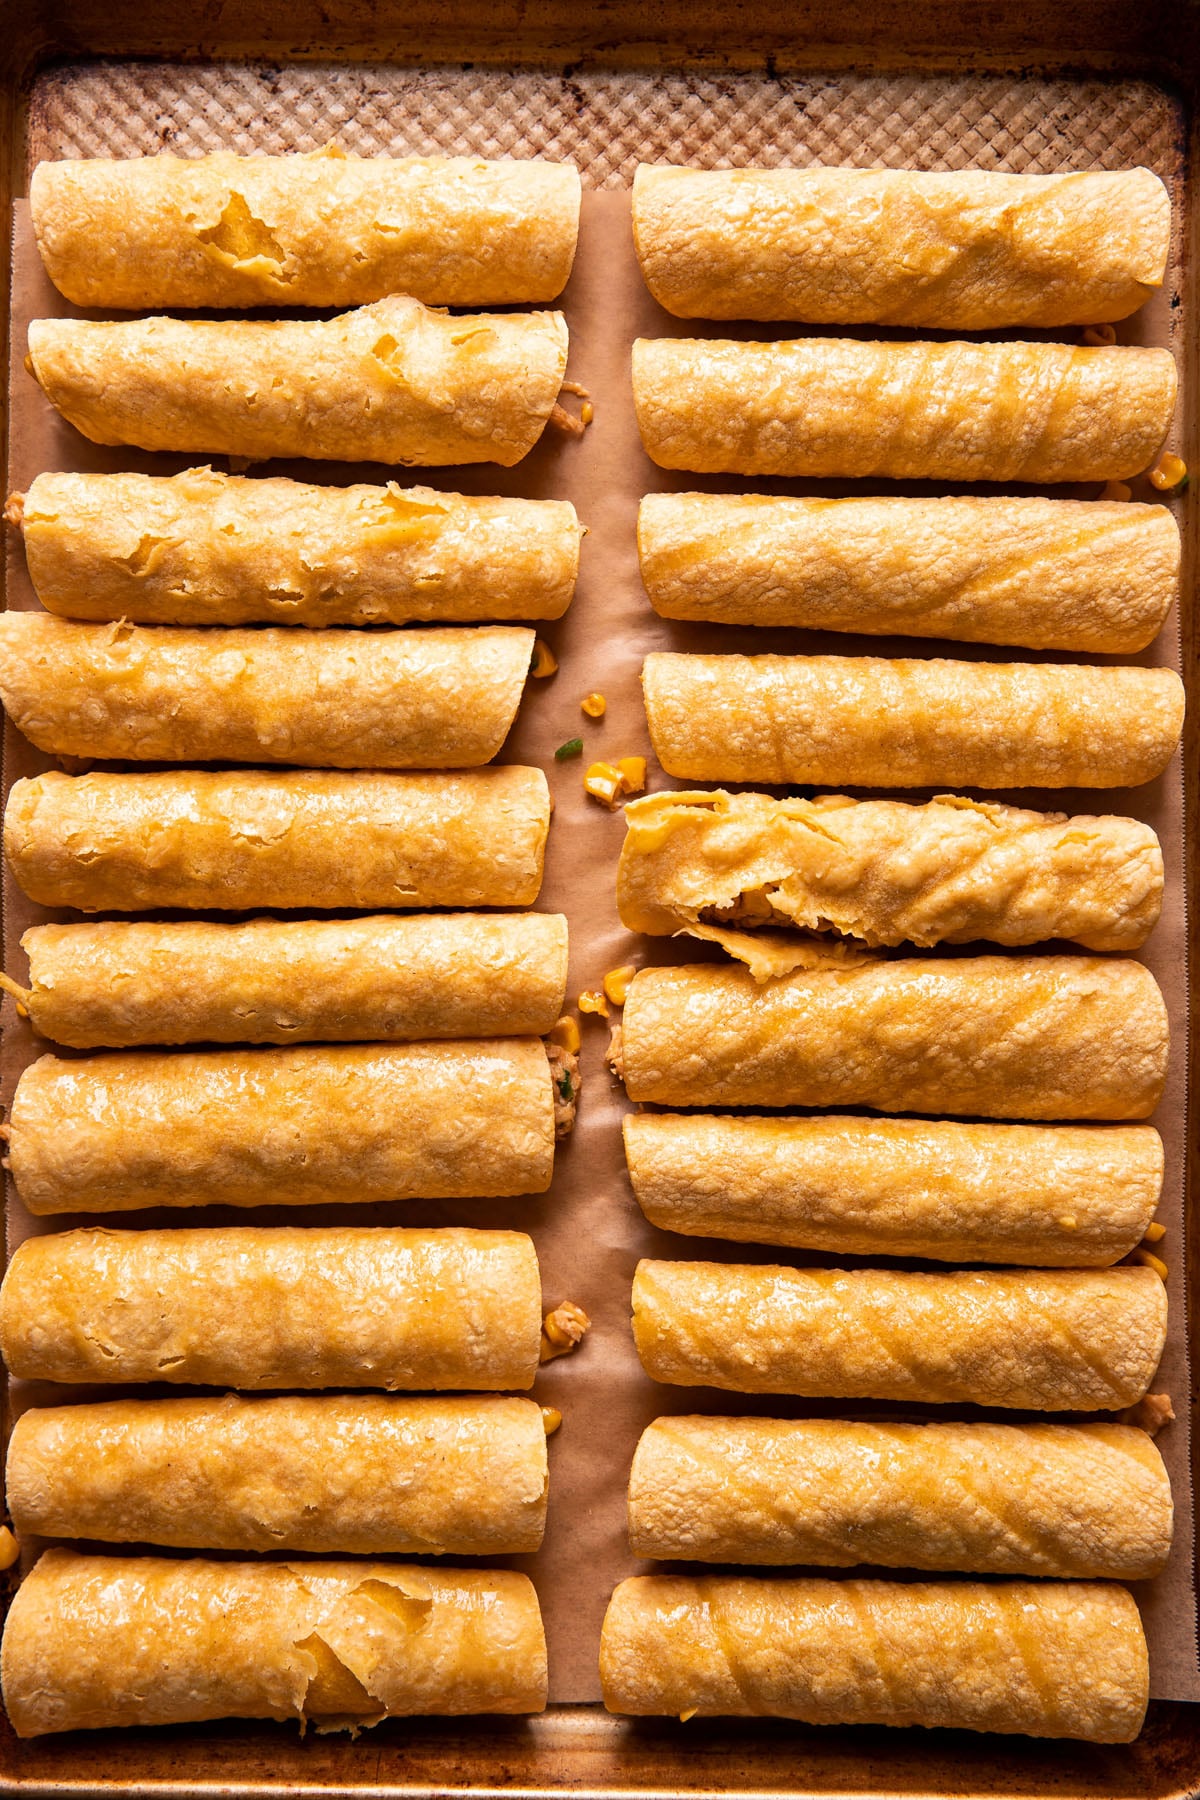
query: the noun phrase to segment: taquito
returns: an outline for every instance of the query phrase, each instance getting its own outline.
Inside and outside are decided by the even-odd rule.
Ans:
[[[516,717],[534,646],[533,630],[509,626],[391,631],[186,628],[81,623],[38,612],[0,613],[0,697],[13,724],[41,750],[64,756],[126,761],[276,763],[349,769],[474,767],[497,755]]]
[[[1161,1198],[1164,1156],[1160,1135],[1150,1126],[1046,1126],[828,1116],[785,1118],[647,1113],[625,1116],[624,1146],[634,1195],[647,1218],[658,1228],[687,1235],[856,1255],[916,1257],[946,1262],[1106,1268],[1138,1246]]]
[[[126,1050],[74,1060],[45,1055],[23,1070],[9,1114],[9,1166],[24,1204],[35,1214],[122,1211],[153,1206],[188,1207],[215,1203],[241,1207],[373,1202],[438,1197],[492,1197],[545,1192],[552,1180],[555,1137],[555,1090],[544,1043],[538,1038],[516,1037],[387,1045],[339,1045],[188,1052]]]
[[[655,935],[687,934],[698,924],[802,928],[881,945],[991,942],[1018,947],[1061,938],[1095,950],[1130,950],[1142,945],[1160,916],[1163,889],[1162,851],[1152,827],[1131,818],[1045,813],[943,795],[921,805],[827,795],[810,799],[718,792],[660,792],[629,802],[616,886],[620,916],[627,928]]]
[[[641,1436],[633,1462],[629,1491],[629,1546],[637,1557],[749,1564],[857,1565],[1067,1578],[1149,1579],[1163,1570],[1170,1550],[1173,1518],[1170,1483],[1161,1457],[1146,1431],[1118,1424],[918,1424],[686,1416],[658,1418]]]
[[[533,1035],[547,1033],[564,1009],[568,948],[567,920],[561,915],[451,913],[321,920],[254,919],[245,923],[118,921],[32,927],[20,940],[31,965],[27,990],[0,976],[41,1035],[75,1049],[197,1043],[292,1044],[310,1041],[372,1042]]]
[[[1109,1583],[940,1582],[657,1576],[624,1580],[614,1592],[603,1624],[601,1677],[606,1708],[615,1713],[693,1716],[778,1716],[814,1724],[926,1726],[1127,1744],[1138,1735],[1149,1699],[1148,1653],[1136,1604],[1127,1590]]]
[[[1147,647],[1161,629],[1177,590],[1180,564],[1179,528],[1165,505],[1004,497],[814,498],[658,493],[642,498],[637,522],[641,576],[654,609],[663,617],[714,623],[944,638],[1056,650],[1133,654]],[[35,553],[28,524],[25,541],[33,569]],[[37,537],[52,538],[46,526],[34,527]]]
[[[879,1399],[928,1404],[973,1404],[1038,1411],[1119,1410],[1145,1396],[1164,1349],[1167,1318],[1166,1291],[1158,1273],[1138,1265],[1106,1270],[1010,1270],[919,1272],[871,1268],[850,1270],[642,1260],[633,1285],[633,1328],[639,1359],[650,1378],[667,1384],[814,1397]]]
[[[167,1382],[254,1390],[348,1388],[499,1391],[531,1388],[537,1373],[542,1319],[538,1264],[532,1240],[517,1232],[456,1229],[221,1227],[114,1231],[94,1228],[28,1238],[13,1254],[0,1293],[0,1350],[16,1378],[71,1383]]]
[[[128,473],[40,473],[25,494],[12,495],[4,515],[22,530],[29,574],[43,606],[54,613],[87,620],[189,625],[287,624],[313,627],[558,618],[569,605],[577,575],[581,526],[569,502],[468,496],[420,487],[321,487],[280,478],[251,479],[195,467],[171,478]]]
[[[1162,995],[1149,971],[1137,962],[1078,956],[914,958],[803,970],[759,985],[744,968],[709,964],[641,969],[631,980],[613,1055],[631,1099],[673,1106],[870,1107],[877,1110],[1037,1120],[1145,1118],[1160,1100],[1167,1068],[1168,1022]]]
[[[568,333],[561,313],[450,314],[427,309],[413,298],[395,295],[327,320],[184,320],[162,316],[115,323],[67,319],[37,319],[30,324],[28,366],[52,405],[91,442],[161,451],[220,453],[253,460],[288,457],[429,466],[490,462],[511,467],[534,446],[556,403],[565,370]]]
[[[836,168],[707,170],[642,164],[633,183],[633,232],[643,276],[657,302],[677,317],[850,324],[869,323],[975,330],[1012,326],[1062,326],[1114,321],[1132,314],[1163,282],[1170,243],[1170,200],[1166,187],[1149,169],[1023,175],[974,170],[947,172]]]
[[[7,1502],[16,1530],[31,1535],[232,1551],[299,1551],[335,1554],[501,1555],[536,1551],[543,1537],[547,1492],[546,1434],[540,1408],[532,1400],[502,1396],[401,1399],[376,1395],[245,1398],[228,1393],[222,1397],[128,1400],[33,1409],[22,1414],[11,1433],[7,1465]]]
[[[441,1569],[376,1562],[237,1563],[191,1558],[88,1556],[61,1549],[46,1552],[18,1591],[7,1621],[2,1650],[3,1693],[9,1719],[20,1738],[64,1730],[187,1723],[229,1717],[312,1720],[319,1730],[358,1730],[394,1715],[540,1712],[547,1701],[545,1643],[536,1592],[526,1576],[507,1570]]]
[[[308,155],[248,156],[220,153],[183,159],[168,155],[40,162],[30,181],[30,206],[39,249],[50,279],[75,305],[136,311],[157,307],[343,307],[406,292],[429,304],[460,306],[549,301],[562,292],[574,259],[581,195],[578,171],[570,162],[349,156],[331,146]]]
[[[850,477],[1051,483],[1125,479],[1140,473],[1155,459],[1170,426],[1177,390],[1175,360],[1167,349],[1074,346],[1040,342],[877,342],[827,337],[774,342],[640,338],[633,345],[633,386],[638,425],[645,451],[659,467],[705,473],[811,477]],[[77,325],[76,330],[123,329]]]
[[[860,786],[1107,787],[1139,785],[1162,773],[1180,743],[1185,703],[1181,677],[1172,669],[869,657],[684,654],[658,652],[646,656],[642,682],[652,745],[667,774],[688,780]]]
[[[16,882],[30,898],[46,906],[73,906],[85,912],[178,908],[188,910],[420,908],[530,905],[539,893],[550,813],[548,784],[540,769],[502,766],[457,773],[184,770],[75,776],[52,772],[13,784],[5,815],[5,851]]]

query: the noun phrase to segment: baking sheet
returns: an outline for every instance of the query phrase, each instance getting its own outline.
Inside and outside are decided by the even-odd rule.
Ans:
[[[556,806],[540,908],[567,911],[572,929],[571,996],[619,963],[692,959],[700,947],[629,937],[617,921],[612,887],[624,823],[584,797],[580,780],[588,759],[649,752],[638,682],[643,655],[652,648],[1017,657],[977,647],[667,624],[652,614],[638,578],[634,526],[638,498],[650,488],[839,493],[868,491],[868,484],[756,482],[668,475],[655,469],[641,451],[633,419],[628,368],[633,336],[698,332],[661,314],[643,288],[633,255],[627,195],[586,194],[579,258],[564,304],[573,334],[568,376],[588,386],[596,418],[582,440],[548,436],[516,470],[405,471],[400,478],[476,493],[502,492],[572,498],[589,530],[576,600],[564,621],[541,629],[560,659],[551,681],[532,684],[501,760],[537,762],[549,772]],[[541,1595],[550,1646],[552,1700],[597,1700],[596,1654],[603,1610],[614,1582],[637,1569],[624,1542],[624,1486],[637,1433],[659,1411],[743,1411],[785,1415],[922,1416],[893,1407],[845,1407],[658,1388],[641,1375],[628,1328],[629,1289],[639,1255],[780,1261],[780,1251],[673,1238],[646,1225],[629,1194],[620,1143],[621,1089],[604,1067],[605,1025],[584,1019],[583,1098],[576,1134],[561,1148],[551,1193],[531,1200],[306,1210],[300,1222],[502,1224],[532,1231],[542,1265],[547,1305],[569,1296],[585,1306],[595,1323],[582,1351],[543,1370],[535,1395],[564,1411],[564,1426],[551,1443],[551,1520],[542,1552],[513,1562],[533,1575]],[[1153,1694],[1165,1698],[1200,1699],[1196,1652],[1181,1243],[1185,1008],[1181,771],[1178,761],[1161,781],[1131,794],[1019,794],[1021,802],[1060,809],[1128,811],[1152,822],[1164,840],[1168,903],[1145,956],[1167,994],[1175,1049],[1169,1086],[1156,1120],[1167,1144],[1166,1257],[1171,1267],[1172,1331],[1157,1388],[1173,1393],[1180,1416],[1158,1439],[1171,1471],[1179,1519],[1168,1572],[1139,1590],[1151,1646]],[[14,326],[10,487],[25,485],[40,468],[137,469],[167,473],[197,460],[92,447],[54,414],[22,367],[24,328],[30,317],[71,314],[41,272],[24,208],[18,208],[14,253]],[[1166,292],[1120,332],[1122,341],[1168,343],[1173,312]],[[24,977],[15,940],[42,913],[25,902],[5,875],[7,968]],[[5,1007],[4,1098],[35,1048],[32,1034]],[[278,463],[263,470],[319,481],[383,480],[395,470]],[[50,765],[7,729],[7,779]],[[10,605],[35,605],[18,547],[10,544]],[[10,1245],[33,1229],[62,1229],[80,1220],[33,1221],[10,1204]],[[593,687],[606,693],[609,711],[599,723],[584,719],[577,703]],[[1138,661],[1177,661],[1178,630],[1173,616],[1155,651]],[[555,745],[582,735],[584,759],[555,765]],[[120,1225],[185,1222],[176,1214],[121,1216]],[[15,1406],[61,1397],[60,1389],[16,1393]],[[887,484],[887,492],[947,491],[927,484]],[[722,326],[721,335],[782,336],[760,327],[740,333]],[[213,1223],[245,1217],[213,1208],[204,1217]],[[651,786],[672,785],[651,764]],[[796,1263],[839,1260],[797,1254]]]

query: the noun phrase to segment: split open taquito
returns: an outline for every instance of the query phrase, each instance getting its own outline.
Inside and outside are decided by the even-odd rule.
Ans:
[[[218,453],[255,460],[282,457],[435,465],[491,462],[511,467],[534,446],[557,402],[567,359],[567,327],[560,313],[454,314],[429,310],[412,298],[395,295],[328,320],[184,320],[161,316],[114,323],[67,319],[36,319],[29,327],[29,368],[53,406],[91,442],[161,451]]]
[[[639,1357],[648,1376],[662,1383],[746,1392],[939,1404],[974,1404],[1039,1411],[1118,1410],[1144,1397],[1164,1351],[1168,1303],[1162,1279],[1150,1268],[920,1272],[867,1268],[849,1270],[642,1260],[633,1284],[633,1330]]]
[[[392,1715],[541,1712],[547,1692],[545,1643],[536,1592],[526,1576],[507,1570],[441,1569],[376,1562],[219,1562],[201,1558],[87,1556],[60,1549],[46,1552],[21,1586],[9,1614],[2,1647],[3,1694],[9,1720],[21,1738],[74,1729],[187,1723],[229,1717],[309,1720],[324,1730],[367,1728]]]
[[[240,1207],[392,1201],[422,1197],[504,1196],[545,1192],[552,1180],[556,1124],[555,1083],[542,1039],[512,1037],[389,1045],[338,1045],[192,1052],[120,1051],[77,1060],[45,1055],[24,1069],[12,1101],[8,1127],[9,1166],[24,1204],[34,1213],[123,1211],[152,1206],[188,1207],[216,1203]]]
[[[497,755],[516,717],[534,646],[533,630],[509,626],[391,631],[187,628],[82,623],[39,612],[0,613],[0,699],[13,722],[38,748],[57,755],[122,761],[280,763],[352,769],[474,767]]]
[[[859,1255],[918,1257],[947,1262],[1072,1267],[1108,1267],[1129,1253],[1142,1239],[1161,1198],[1164,1156],[1160,1135],[1151,1126],[1040,1126],[829,1116],[790,1118],[648,1113],[625,1116],[624,1146],[634,1196],[652,1225],[686,1235]]]
[[[548,1032],[564,1008],[568,946],[567,921],[562,915],[450,913],[323,920],[256,919],[244,923],[119,921],[34,927],[20,940],[31,964],[28,989],[0,976],[41,1035],[75,1049],[197,1043],[294,1044],[309,1041],[381,1042],[428,1039],[537,1035]]]
[[[568,609],[577,574],[581,528],[570,502],[467,496],[421,487],[321,487],[281,478],[251,479],[197,467],[177,475],[54,473],[37,475],[27,493],[11,496],[4,516],[21,529],[30,577],[43,605],[53,613],[87,620],[189,625],[291,624],[311,627],[558,618]]]
[[[625,809],[627,833],[618,867],[617,896],[621,920],[629,929],[659,936],[692,932],[697,925],[788,927],[838,934],[873,945],[993,942],[1017,947],[1062,938],[1095,950],[1130,950],[1142,945],[1160,916],[1163,889],[1162,849],[1152,828],[1132,818],[1049,814],[945,795],[920,805],[826,795],[811,799],[717,792],[662,792],[631,801]]]
[[[705,622],[943,638],[1060,650],[1132,654],[1145,648],[1159,632],[1177,590],[1180,561],[1179,529],[1167,507],[1128,503],[1001,497],[810,498],[660,492],[643,497],[637,518],[641,575],[652,605],[664,617]]]
[[[13,784],[5,813],[5,852],[15,878],[28,897],[46,906],[72,906],[86,912],[179,908],[189,910],[417,908],[530,905],[539,893],[550,811],[548,784],[541,769],[502,765],[465,772],[427,773],[184,770],[75,776],[52,772]]]
[[[1134,312],[1163,281],[1170,242],[1170,198],[1162,181],[1147,169],[1024,175],[975,170],[947,172],[838,168],[705,170],[642,164],[632,184],[634,237],[642,273],[655,299],[676,317],[886,324],[976,330],[1010,326],[1050,326],[1110,322]]]
[[[30,206],[39,249],[50,279],[79,306],[141,310],[156,307],[343,306],[408,292],[426,303],[457,306],[549,301],[562,292],[575,254],[581,192],[575,164],[457,157],[362,158],[329,148],[306,155],[94,158],[38,163],[30,183]]]
[[[659,467],[708,473],[816,477],[855,477],[1047,483],[1124,479],[1140,473],[1155,459],[1170,425],[1178,386],[1174,359],[1169,350],[1024,342],[875,342],[827,337],[763,343],[713,339],[638,339],[633,345],[633,383],[638,425],[645,450]]]
[[[866,786],[1105,787],[1140,785],[1163,772],[1180,741],[1185,700],[1181,679],[1172,669],[869,657],[688,654],[661,652],[647,655],[642,675],[653,750],[669,775],[687,780]]]
[[[759,985],[745,968],[711,964],[641,969],[632,979],[611,1055],[632,1099],[673,1106],[870,1107],[878,1110],[1033,1120],[1145,1118],[1160,1100],[1167,1068],[1168,1022],[1162,995],[1149,971],[1138,962],[1078,956],[988,957],[959,959],[918,958],[806,969]]]
[[[371,1395],[244,1398],[228,1393],[220,1398],[131,1399],[29,1410],[14,1425],[7,1460],[7,1504],[18,1533],[32,1535],[203,1549],[368,1554],[501,1555],[536,1551],[543,1537],[548,1482],[546,1436],[541,1410],[532,1400],[495,1396],[408,1399]]]
[[[640,1437],[630,1477],[628,1512],[631,1551],[638,1557],[749,1564],[872,1565],[952,1572],[1141,1580],[1162,1572],[1171,1546],[1173,1516],[1170,1483],[1161,1457],[1146,1431],[1120,1424],[919,1424],[685,1416],[658,1418]]]
[[[245,1389],[523,1390],[532,1387],[538,1369],[542,1314],[539,1272],[533,1242],[521,1232],[456,1229],[226,1227],[135,1231],[95,1228],[29,1238],[13,1253],[0,1293],[0,1350],[14,1377],[66,1383],[168,1382]]]
[[[1148,1703],[1148,1653],[1136,1604],[1127,1590],[1110,1583],[944,1582],[658,1576],[627,1579],[616,1588],[603,1623],[601,1677],[606,1708],[615,1713],[693,1716],[777,1716],[817,1724],[923,1726],[1124,1743],[1138,1736]]]

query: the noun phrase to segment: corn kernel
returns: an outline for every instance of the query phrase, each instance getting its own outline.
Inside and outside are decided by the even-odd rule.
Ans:
[[[585,400],[581,408],[581,422],[586,427],[593,421],[595,414],[593,402],[589,399]]]
[[[544,678],[554,674],[558,667],[557,660],[547,644],[542,639],[536,638],[530,674],[536,679]]]
[[[1112,501],[1127,502],[1132,499],[1132,491],[1128,483],[1113,480],[1106,483],[1099,497],[1100,501]]]
[[[621,775],[623,791],[627,793],[638,793],[645,787],[646,771],[646,758],[638,756],[619,758],[617,765]]]
[[[1188,478],[1187,466],[1183,459],[1173,453],[1164,451],[1150,472],[1149,478],[1153,486],[1160,491],[1170,492],[1181,488]]]
[[[590,1327],[590,1318],[580,1307],[571,1302],[563,1302],[545,1316],[542,1327],[539,1361],[543,1363],[574,1350]]]
[[[596,690],[586,695],[580,704],[582,712],[589,717],[598,719],[603,716],[606,710],[606,700],[604,695]]]
[[[1166,1236],[1166,1226],[1156,1220],[1148,1225],[1145,1232],[1143,1241],[1147,1243],[1153,1243],[1161,1241]]]
[[[1105,347],[1114,345],[1116,341],[1116,328],[1110,323],[1087,326],[1083,332],[1083,342],[1090,346]]]
[[[14,1533],[8,1527],[0,1527],[0,1570],[7,1570],[15,1564],[20,1554],[20,1545]]]
[[[554,1434],[560,1427],[562,1423],[562,1414],[559,1409],[549,1406],[542,1406],[541,1410],[544,1430],[547,1437]]]
[[[552,1027],[547,1035],[549,1040],[570,1054],[579,1052],[581,1040],[578,1022],[573,1015],[567,1014],[560,1017]]]
[[[613,810],[619,804],[623,791],[623,777],[620,768],[606,762],[598,762],[589,766],[584,777],[585,791]]]
[[[609,1017],[608,1003],[603,992],[596,990],[586,990],[578,996],[577,1004],[581,1013],[588,1014],[596,1014],[603,1017]]]
[[[603,979],[603,988],[607,997],[614,1005],[621,1006],[625,1003],[628,984],[636,971],[634,965],[625,965],[608,972]]]
[[[1133,1252],[1134,1259],[1150,1268],[1159,1276],[1162,1281],[1166,1282],[1169,1272],[1166,1264],[1149,1250],[1140,1247]]]

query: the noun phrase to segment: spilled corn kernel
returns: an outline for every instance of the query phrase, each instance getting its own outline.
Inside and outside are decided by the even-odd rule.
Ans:
[[[543,1363],[574,1350],[590,1327],[590,1318],[580,1307],[571,1302],[563,1302],[545,1316],[542,1327],[539,1361]]]
[[[1181,489],[1188,481],[1188,469],[1183,459],[1173,453],[1164,451],[1150,471],[1149,478],[1153,486],[1160,491],[1171,492]]]
[[[1105,485],[1098,498],[1103,501],[1129,502],[1132,498],[1132,490],[1126,482],[1111,480]]]
[[[560,1427],[562,1423],[562,1412],[555,1407],[542,1405],[541,1410],[544,1430],[547,1437],[554,1434]]]
[[[645,787],[646,758],[638,756],[620,758],[615,762],[598,762],[589,766],[584,781],[585,790],[613,810],[627,795],[639,792]]]
[[[1155,1221],[1149,1224],[1145,1230],[1143,1242],[1154,1243],[1161,1241],[1166,1235],[1166,1227],[1162,1223]]]
[[[614,1005],[623,1006],[625,1002],[628,984],[636,972],[634,965],[624,965],[608,972],[604,977],[602,985],[606,996]]]
[[[586,427],[591,423],[595,415],[594,406],[591,400],[587,398],[581,407],[581,422]]]
[[[554,673],[558,667],[558,662],[548,645],[542,639],[536,638],[530,674],[536,679],[546,678]]]
[[[1165,1282],[1168,1278],[1169,1271],[1167,1265],[1159,1258],[1150,1251],[1140,1246],[1133,1253],[1135,1260],[1150,1268]]]
[[[581,1042],[579,1026],[573,1015],[567,1014],[561,1016],[551,1028],[547,1035],[549,1040],[570,1054],[575,1054],[579,1051]]]
[[[595,1014],[605,1017],[609,1016],[608,1004],[604,993],[599,990],[586,990],[578,996],[577,1004],[581,1013],[588,1014]]]
[[[20,1556],[20,1545],[14,1533],[7,1527],[0,1527],[0,1571],[8,1569],[14,1565]]]
[[[596,690],[586,695],[580,703],[582,712],[589,717],[598,719],[603,716],[606,710],[606,700],[604,695]]]
[[[623,778],[618,766],[605,762],[598,762],[589,766],[584,777],[584,786],[587,793],[613,810],[620,802],[623,791]]]

